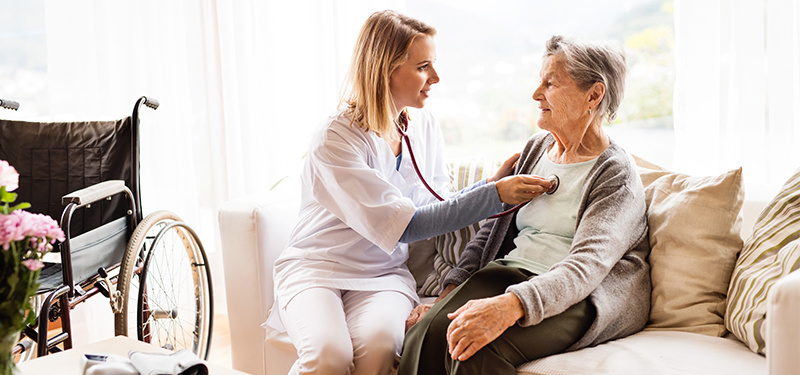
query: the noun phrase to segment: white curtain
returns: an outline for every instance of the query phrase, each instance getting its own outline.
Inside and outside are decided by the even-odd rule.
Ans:
[[[674,97],[674,110],[676,145],[674,169],[693,174],[710,175],[742,166],[748,197],[767,199],[800,165],[800,54],[800,0],[676,0],[674,10],[676,78]]]
[[[263,193],[284,177],[293,178],[299,170],[311,131],[328,114],[334,111],[358,30],[370,13],[387,8],[403,11],[404,0],[367,1],[315,0],[311,1],[249,0],[160,1],[150,0],[116,2],[45,0],[49,84],[51,88],[51,111],[53,120],[85,120],[122,118],[130,114],[136,99],[145,94],[158,100],[161,106],[155,111],[143,107],[141,114],[141,184],[144,215],[163,208],[177,213],[198,232],[211,259],[217,312],[225,312],[224,280],[216,220],[219,207],[228,200],[253,193]],[[107,304],[86,312],[88,322],[107,318]],[[108,334],[104,332],[77,337],[90,342]]]

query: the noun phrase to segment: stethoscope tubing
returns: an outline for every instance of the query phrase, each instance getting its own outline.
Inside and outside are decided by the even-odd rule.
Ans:
[[[446,200],[443,198],[432,189],[422,175],[418,167],[410,142],[408,135],[397,126],[397,128],[406,143],[412,163],[417,175],[421,181],[431,194],[435,197],[440,201]]]
[[[395,123],[398,131],[401,136],[406,143],[413,166],[417,175],[423,184],[432,195],[440,201],[446,200],[443,198],[431,188],[421,173],[417,164],[413,150],[411,146],[410,139],[407,134],[399,125]],[[527,201],[502,212],[488,217],[490,219],[497,218],[508,215],[518,210],[531,201]],[[557,189],[560,182],[558,176],[554,175],[548,178],[551,182],[552,187],[546,194],[553,194]],[[553,183],[553,178],[556,182]],[[406,125],[407,123],[407,117],[406,120]]]

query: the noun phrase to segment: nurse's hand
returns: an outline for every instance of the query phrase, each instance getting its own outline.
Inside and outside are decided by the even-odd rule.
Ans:
[[[522,174],[505,177],[495,183],[499,195],[502,202],[514,205],[527,202],[545,193],[550,187],[550,182],[544,178],[539,176]]]
[[[520,154],[519,152],[514,154],[508,159],[504,162],[495,174],[487,179],[487,182],[491,182],[498,181],[503,178],[512,175],[517,165]]]
[[[496,339],[508,328],[514,325],[524,314],[520,300],[511,292],[494,297],[474,300],[469,301],[460,308],[447,316],[452,320],[447,331],[448,349],[452,359],[462,361],[467,360],[479,350]]]

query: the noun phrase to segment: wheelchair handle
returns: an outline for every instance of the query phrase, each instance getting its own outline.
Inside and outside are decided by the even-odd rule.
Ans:
[[[131,157],[134,162],[131,177],[131,185],[135,190],[137,194],[133,197],[135,204],[135,216],[138,223],[142,218],[142,212],[140,200],[139,164],[139,128],[139,111],[142,104],[154,110],[158,108],[160,104],[157,100],[151,97],[141,96],[136,102],[134,106],[131,118],[132,119],[131,128],[133,135],[131,138]]]
[[[143,101],[142,105],[143,104],[148,107],[154,109],[154,110],[158,108],[160,104],[159,101],[151,97],[142,96]]]
[[[19,103],[15,101],[3,99],[0,99],[0,107],[6,108],[12,110],[18,110],[19,106]]]

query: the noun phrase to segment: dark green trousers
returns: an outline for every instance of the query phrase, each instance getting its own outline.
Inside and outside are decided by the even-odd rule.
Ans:
[[[517,324],[509,328],[500,336],[491,343],[481,349],[466,361],[453,360],[449,355],[446,334],[450,320],[446,315],[456,310],[470,300],[496,296],[505,293],[506,287],[523,282],[536,276],[529,271],[515,267],[510,267],[493,262],[477,272],[442,300],[435,304],[424,316],[406,335],[398,375],[479,374],[516,374],[516,367],[529,361],[562,352],[582,337],[596,318],[595,306],[587,300],[581,301],[561,314],[546,319],[534,326],[522,327]]]

